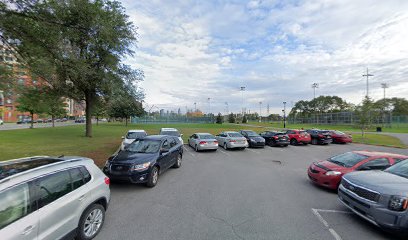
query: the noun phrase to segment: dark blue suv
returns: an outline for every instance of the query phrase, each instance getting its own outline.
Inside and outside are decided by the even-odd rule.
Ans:
[[[157,183],[159,175],[171,167],[179,168],[181,164],[183,152],[183,146],[178,138],[173,136],[152,135],[135,141],[122,150],[111,156],[106,163],[103,172],[110,177],[113,181],[117,180],[128,181],[132,183],[144,183],[149,187],[154,187]]]

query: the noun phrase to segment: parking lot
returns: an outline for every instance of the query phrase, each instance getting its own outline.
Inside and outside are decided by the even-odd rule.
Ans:
[[[144,186],[119,183],[112,183],[111,188],[112,198],[103,229],[96,239],[150,239],[154,240],[167,239],[322,239],[394,239],[391,235],[376,228],[353,214],[339,203],[336,193],[319,188],[309,182],[306,171],[311,162],[328,158],[333,155],[352,150],[371,150],[401,153],[408,153],[403,149],[387,148],[355,144],[337,145],[332,144],[328,146],[290,146],[286,148],[265,147],[264,149],[226,150],[219,148],[217,152],[194,152],[192,148],[185,146],[182,168],[169,170],[161,175],[157,187],[150,189]]]

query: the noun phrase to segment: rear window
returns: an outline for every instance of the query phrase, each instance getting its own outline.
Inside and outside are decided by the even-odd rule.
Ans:
[[[161,134],[162,135],[175,136],[179,137],[180,135],[181,134],[177,131],[161,131],[160,135]]]
[[[308,133],[305,131],[299,131],[299,134],[304,135]]]
[[[327,160],[338,165],[345,167],[351,167],[368,158],[368,156],[363,155],[351,152],[347,152],[330,158]]]
[[[228,136],[231,137],[243,137],[241,134],[237,133],[228,133]]]
[[[216,138],[212,135],[208,134],[202,134],[204,135],[199,135],[200,139],[213,139]]]
[[[395,163],[396,163],[403,161],[408,159],[406,158],[394,158]]]
[[[333,131],[334,134],[340,135],[344,135],[346,134],[340,131]]]
[[[128,139],[133,139],[142,138],[146,136],[147,134],[143,132],[129,132],[126,137]]]

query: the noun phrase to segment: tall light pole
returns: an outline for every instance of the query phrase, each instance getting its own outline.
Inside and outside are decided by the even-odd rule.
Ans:
[[[282,111],[283,111],[284,128],[286,128],[286,102],[283,102],[284,108]]]
[[[209,108],[208,113],[211,114],[211,98],[209,98],[207,99],[209,106]]]
[[[240,89],[242,96],[242,115],[246,114],[245,113],[244,106],[244,92],[246,88],[245,86],[241,86]]]
[[[381,88],[383,88],[383,95],[384,101],[386,97],[386,88],[389,88],[389,85],[386,83],[381,83]],[[385,104],[385,100],[384,102]]]
[[[366,74],[361,75],[364,77],[366,77],[366,97],[369,97],[369,77],[374,76],[373,74],[369,74],[368,69],[368,67],[366,73]]]
[[[314,93],[314,100],[316,97],[316,88],[319,88],[319,84],[318,83],[314,83],[310,86],[312,86]]]
[[[196,113],[197,112],[196,103],[195,101],[194,103],[194,112]]]
[[[226,115],[230,114],[229,113],[229,109],[228,102],[225,102],[225,105]]]
[[[259,115],[259,122],[263,121],[262,120],[262,101],[260,101],[259,104],[260,108]]]

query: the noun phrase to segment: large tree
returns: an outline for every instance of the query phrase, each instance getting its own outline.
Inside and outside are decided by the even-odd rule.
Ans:
[[[68,0],[64,1],[52,0],[8,0],[0,2],[0,37],[17,50],[19,59],[29,66],[31,72],[39,76],[56,89],[61,89],[68,96],[78,100],[85,100],[86,106],[86,136],[92,137],[92,110],[96,99],[101,96],[105,97],[111,94],[111,90],[122,86],[124,80],[133,81],[141,78],[133,78],[140,73],[122,64],[123,57],[132,54],[131,45],[136,39],[136,33],[134,25],[129,21],[124,9],[119,2],[107,0]]]

